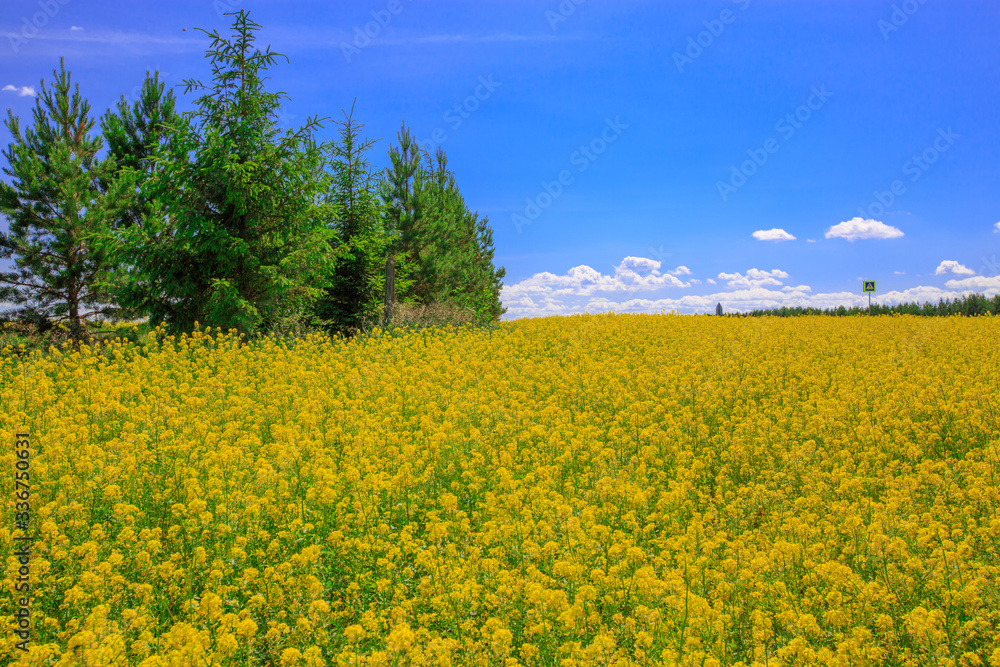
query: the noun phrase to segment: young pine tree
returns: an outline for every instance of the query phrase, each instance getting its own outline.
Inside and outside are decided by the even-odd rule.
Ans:
[[[87,317],[103,313],[107,302],[95,283],[107,260],[96,242],[118,214],[123,196],[119,188],[102,189],[114,167],[113,160],[96,158],[103,144],[99,135],[90,134],[96,122],[90,116],[90,106],[73,84],[61,58],[59,72],[55,72],[51,88],[43,81],[34,112],[34,126],[22,131],[19,120],[9,110],[6,125],[15,140],[3,153],[9,165],[4,171],[13,181],[9,184],[0,182],[0,210],[9,220],[9,233],[0,233],[0,259],[14,258],[16,270],[0,274],[3,296],[20,307],[19,314],[43,319],[68,320],[72,336],[77,343],[84,337],[83,322]]]
[[[154,206],[145,226],[125,228],[114,242],[116,263],[132,268],[125,277],[133,303],[144,307],[154,324],[163,320],[182,330],[189,330],[195,321],[247,333],[277,329],[304,316],[311,303],[322,295],[331,267],[330,210],[321,200],[327,184],[322,168],[325,146],[317,143],[312,135],[322,124],[313,117],[298,132],[278,132],[278,111],[285,94],[265,91],[265,73],[281,54],[255,48],[256,25],[242,9],[235,14],[232,40],[203,30],[213,40],[206,54],[211,61],[214,78],[210,86],[193,79],[185,81],[185,92],[200,91],[195,110],[184,114],[175,134],[156,153],[157,168],[142,187],[142,196]]]
[[[163,150],[182,121],[175,109],[176,100],[172,90],[165,90],[165,84],[159,81],[159,72],[147,73],[138,97],[131,107],[123,95],[117,105],[117,112],[109,110],[101,119],[101,129],[108,148],[108,157],[114,160],[115,167],[114,176],[119,177],[129,170],[137,177],[131,185],[138,190],[158,169],[157,152]],[[127,207],[123,208],[121,217],[111,226],[116,229],[132,226],[142,226],[153,213],[154,203],[137,196]],[[110,183],[105,181],[104,187],[109,187]]]
[[[458,188],[454,173],[448,169],[445,152],[439,146],[433,163],[429,158],[414,180],[415,225],[417,244],[415,295],[422,303],[445,302],[473,311],[477,324],[496,320],[505,310],[500,305],[499,294],[505,269],[494,269],[492,232],[486,219],[481,219],[469,210]]]
[[[413,300],[412,294],[415,277],[415,268],[418,264],[420,240],[419,231],[416,227],[417,219],[417,199],[414,192],[414,185],[422,169],[420,147],[407,129],[404,123],[397,136],[400,144],[398,148],[390,146],[389,154],[391,165],[385,172],[383,195],[385,206],[385,217],[386,233],[392,238],[386,253],[395,260],[395,289],[398,300],[402,302]]]
[[[147,72],[138,98],[131,107],[123,95],[118,103],[116,112],[110,110],[101,118],[101,128],[108,147],[108,157],[115,164],[112,174],[101,183],[105,191],[117,185],[128,199],[117,217],[111,221],[110,230],[122,230],[146,226],[158,209],[160,204],[147,198],[153,190],[148,183],[156,173],[162,169],[156,157],[169,149],[169,144],[183,121],[175,109],[176,100],[172,91],[166,90],[156,71],[151,75]],[[162,295],[150,293],[135,275],[135,267],[123,264],[109,266],[99,282],[101,287],[117,296],[115,312],[119,317],[134,317],[155,310],[155,303]],[[116,238],[112,232],[101,239],[107,253],[113,255]]]

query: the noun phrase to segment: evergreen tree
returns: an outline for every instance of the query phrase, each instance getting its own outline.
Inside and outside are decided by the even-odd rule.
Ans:
[[[432,286],[430,293],[435,300],[450,301],[475,313],[475,320],[480,323],[496,320],[504,311],[499,300],[499,293],[506,270],[493,268],[494,253],[491,229],[486,218],[480,220],[477,213],[470,212],[458,188],[454,173],[447,168],[447,160],[443,150],[439,147],[436,154],[436,164],[426,167],[428,186],[421,189],[421,201],[427,202],[420,212],[432,218],[421,228],[428,230],[429,242],[421,265],[427,280]]]
[[[385,175],[386,185],[384,192],[386,231],[391,240],[386,254],[395,260],[395,277],[396,293],[401,301],[410,300],[414,281],[413,275],[419,256],[418,231],[416,227],[417,209],[417,199],[414,193],[414,182],[419,176],[422,168],[420,148],[404,124],[397,135],[400,144],[399,148],[390,146],[389,154],[391,165]]]
[[[505,270],[493,267],[494,249],[489,221],[469,211],[459,191],[453,172],[448,169],[445,152],[439,146],[432,161],[428,152],[421,152],[404,125],[398,136],[401,145],[390,149],[391,169],[389,173],[390,194],[387,209],[389,218],[400,231],[398,249],[409,265],[409,288],[400,292],[406,298],[422,304],[445,302],[473,311],[477,322],[495,321],[504,311],[498,298]]]
[[[172,91],[166,90],[156,71],[152,76],[147,72],[138,98],[130,108],[124,96],[119,100],[116,113],[110,110],[101,118],[101,128],[108,147],[108,157],[114,161],[114,171],[111,179],[105,179],[101,186],[107,189],[116,181],[129,196],[128,204],[122,207],[120,216],[111,222],[111,229],[118,230],[134,227],[143,227],[156,211],[156,203],[142,195],[152,192],[148,182],[161,168],[156,157],[165,151],[183,120],[175,111],[176,100]],[[123,302],[132,305],[132,313],[120,308],[116,308],[117,315],[126,317],[149,311],[153,300],[164,297],[159,293],[153,297],[146,294],[140,281],[135,279],[134,267],[120,265],[105,274],[101,283],[110,292],[117,294]],[[102,240],[105,244],[114,239],[109,235]]]
[[[60,70],[54,73],[52,88],[43,81],[34,112],[34,126],[22,132],[19,121],[10,110],[5,124],[15,139],[3,153],[9,165],[3,171],[12,178],[12,184],[0,183],[0,210],[9,220],[9,233],[0,233],[0,259],[14,258],[16,271],[0,274],[1,296],[20,306],[17,314],[43,319],[68,320],[73,338],[78,343],[83,336],[83,321],[90,316],[103,313],[106,302],[94,283],[107,260],[95,240],[108,228],[111,220],[117,216],[122,196],[120,189],[102,189],[101,184],[113,171],[113,161],[96,159],[103,143],[100,136],[91,134],[96,121],[90,117],[90,105],[80,94],[78,84],[72,88],[71,75],[60,58]],[[82,308],[96,308],[84,314]]]
[[[131,269],[118,275],[118,295],[124,307],[144,311],[154,324],[165,321],[182,330],[190,330],[194,321],[246,333],[272,329],[303,316],[313,300],[321,296],[331,267],[330,209],[322,200],[327,184],[321,168],[326,147],[315,142],[314,133],[322,124],[313,117],[301,129],[280,134],[277,125],[278,109],[286,94],[266,92],[264,73],[282,55],[254,47],[256,25],[242,9],[234,15],[232,40],[203,30],[212,40],[207,56],[211,60],[214,79],[210,87],[192,79],[185,81],[185,92],[200,91],[195,111],[185,113],[168,141],[160,142],[153,156],[155,167],[141,185],[141,197],[152,207],[144,225],[120,229],[109,246],[115,248],[116,263]],[[136,168],[125,168],[135,183]]]
[[[334,271],[331,278],[332,284],[314,307],[314,312],[327,329],[351,335],[367,328],[378,319],[383,295],[385,258],[391,240],[383,221],[384,206],[380,174],[372,169],[365,156],[375,140],[360,141],[359,135],[363,125],[353,119],[354,106],[341,122],[340,141],[331,145],[331,189],[326,198],[336,212],[333,222],[336,234]]]
[[[108,156],[115,160],[115,177],[128,170],[138,175],[141,179],[132,185],[141,187],[144,180],[157,171],[157,151],[162,149],[170,139],[182,120],[175,110],[176,100],[172,91],[165,91],[165,84],[159,81],[159,72],[147,73],[138,98],[130,108],[123,94],[119,100],[116,113],[109,110],[101,119],[101,128],[108,147]],[[122,211],[122,216],[112,228],[141,226],[152,213],[153,204],[138,197]]]

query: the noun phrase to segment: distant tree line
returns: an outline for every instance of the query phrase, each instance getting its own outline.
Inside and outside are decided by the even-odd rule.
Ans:
[[[487,219],[469,211],[440,147],[433,158],[418,146],[404,124],[389,152],[391,167],[375,171],[366,158],[374,141],[361,139],[362,124],[346,111],[336,141],[320,141],[324,119],[312,117],[297,131],[278,129],[279,109],[287,94],[265,90],[266,71],[284,55],[254,47],[256,25],[242,9],[234,15],[232,37],[207,32],[213,81],[184,80],[185,93],[196,93],[193,112],[177,113],[174,93],[148,71],[137,100],[130,106],[124,97],[97,122],[62,61],[49,87],[43,80],[31,127],[24,128],[10,110],[5,124],[15,139],[3,153],[11,183],[0,183],[0,212],[9,220],[9,232],[0,234],[0,259],[14,259],[15,270],[0,274],[0,302],[14,303],[16,317],[67,322],[75,339],[82,337],[86,318],[130,320],[148,317],[152,325],[165,323],[175,331],[190,331],[195,323],[250,334],[289,330],[301,326],[350,335],[382,322],[387,260],[394,260],[396,299],[407,304],[447,304],[472,312],[476,323],[496,321],[505,311],[498,298],[505,270],[494,266],[493,234]]]
[[[972,294],[953,299],[940,299],[936,304],[928,301],[922,304],[914,303],[905,303],[893,305],[871,304],[871,315],[880,315],[903,314],[925,316],[941,316],[960,315],[967,316],[990,315],[1000,315],[1000,295],[989,298],[981,294]],[[821,309],[809,307],[793,307],[783,306],[778,308],[754,310],[741,315],[750,317],[771,316],[783,317],[807,315],[824,315],[841,316],[864,315],[870,314],[868,306],[853,306],[849,308],[842,305],[834,309]]]

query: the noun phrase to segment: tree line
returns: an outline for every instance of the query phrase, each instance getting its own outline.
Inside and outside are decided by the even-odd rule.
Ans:
[[[9,220],[9,232],[0,234],[0,259],[13,259],[16,270],[0,273],[0,301],[15,304],[14,316],[46,322],[66,321],[75,340],[81,340],[86,319],[132,320],[147,317],[152,325],[166,324],[174,331],[192,331],[195,322],[249,335],[305,327],[351,336],[383,321],[387,264],[394,264],[395,296],[402,304],[445,304],[470,311],[476,324],[496,321],[505,311],[498,298],[506,270],[495,267],[492,231],[487,219],[468,209],[441,147],[433,157],[417,144],[404,123],[389,153],[390,167],[376,171],[367,159],[375,141],[363,139],[353,106],[340,122],[337,140],[323,141],[319,134],[328,118],[311,117],[296,131],[278,128],[279,109],[286,94],[265,89],[266,71],[286,56],[254,46],[258,26],[244,10],[235,13],[230,37],[202,30],[210,39],[211,82],[184,80],[184,93],[197,95],[191,112],[177,113],[175,95],[152,72],[131,106],[124,97],[97,121],[61,59],[50,86],[43,80],[30,127],[23,127],[10,110],[5,123],[14,140],[3,153],[11,183],[0,182],[0,212]]]
[[[853,306],[849,308],[842,305],[836,308],[820,309],[811,307],[789,306],[767,309],[757,309],[741,315],[750,317],[771,316],[783,317],[809,315],[851,316],[856,315],[882,315],[903,314],[925,316],[946,316],[957,315],[970,316],[989,315],[1000,316],[1000,294],[990,298],[977,293],[951,299],[940,299],[936,304],[929,301],[922,304],[906,302],[901,304],[889,305],[872,304],[870,310],[868,306]]]

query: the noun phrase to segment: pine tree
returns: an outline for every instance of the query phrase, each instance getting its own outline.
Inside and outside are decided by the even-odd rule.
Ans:
[[[328,184],[322,168],[325,146],[315,141],[314,132],[323,125],[314,117],[296,132],[277,130],[278,109],[287,95],[264,90],[264,73],[282,54],[254,47],[256,25],[242,9],[234,15],[232,40],[203,30],[212,40],[206,55],[211,60],[214,79],[210,87],[194,79],[185,80],[185,92],[202,91],[194,111],[186,113],[169,140],[155,152],[156,169],[143,185],[141,195],[153,208],[144,225],[124,228],[111,245],[116,248],[116,263],[133,268],[127,276],[128,289],[119,294],[148,313],[153,323],[165,321],[182,330],[190,330],[195,321],[245,333],[276,329],[304,316],[313,300],[321,296],[332,266],[329,207],[321,200]]]
[[[96,158],[103,145],[100,135],[91,135],[95,122],[90,116],[90,104],[80,95],[78,83],[74,88],[62,58],[59,69],[50,88],[43,80],[34,112],[34,126],[22,132],[18,118],[9,111],[5,124],[15,139],[3,153],[10,167],[3,168],[13,183],[0,183],[0,210],[9,220],[9,233],[0,233],[0,258],[15,258],[16,271],[0,274],[0,285],[5,285],[3,297],[22,307],[16,313],[41,319],[68,320],[74,341],[83,339],[83,321],[90,316],[102,314],[107,302],[94,284],[107,259],[94,240],[101,236],[118,213],[122,196],[121,189],[100,187],[114,169],[113,161]]]
[[[454,174],[448,167],[445,152],[438,146],[433,161],[427,151],[421,151],[404,125],[398,136],[400,147],[390,147],[391,166],[388,175],[387,217],[399,231],[398,242],[394,249],[406,259],[409,269],[407,290],[396,290],[406,299],[422,304],[443,302],[474,311],[476,322],[484,323],[495,320],[505,311],[498,298],[505,270],[495,268],[492,232],[487,219],[469,211],[458,188]]]
[[[493,268],[494,253],[492,231],[486,218],[482,219],[468,209],[458,187],[454,174],[448,167],[445,152],[438,146],[433,164],[429,159],[415,180],[416,218],[415,228],[422,242],[419,246],[419,261],[418,298],[430,301],[448,302],[473,311],[475,322],[484,323],[495,320],[505,311],[500,304],[499,295],[505,270]]]
[[[111,222],[111,230],[145,227],[156,212],[158,203],[149,199],[152,189],[149,182],[162,168],[157,157],[166,150],[183,120],[175,110],[176,100],[172,91],[166,90],[157,73],[147,72],[138,98],[130,108],[124,96],[119,100],[116,113],[110,110],[101,118],[101,128],[108,147],[108,157],[114,161],[114,173],[101,184],[106,190],[116,183],[129,197],[128,204],[122,208],[120,216]],[[141,313],[147,314],[155,308],[154,303],[163,299],[163,294],[151,294],[137,277],[134,266],[119,264],[108,268],[100,282],[100,286],[119,297],[115,313],[120,317],[133,317]],[[100,242],[111,245],[105,251],[114,254],[115,237],[109,233]]]
[[[385,209],[386,232],[391,240],[386,254],[395,259],[395,276],[396,294],[400,301],[412,300],[414,277],[413,277],[419,256],[419,243],[416,225],[417,213],[417,199],[414,192],[414,182],[419,176],[422,168],[420,148],[404,124],[397,136],[400,144],[399,148],[390,146],[389,155],[392,166],[386,171],[385,180],[386,186],[383,190]]]
[[[377,320],[381,308],[385,258],[391,239],[383,222],[384,204],[380,174],[372,169],[365,156],[376,140],[360,141],[359,136],[364,125],[353,119],[353,104],[349,115],[345,111],[345,121],[337,121],[341,126],[340,141],[331,145],[331,189],[326,198],[336,211],[334,223],[337,241],[335,248],[335,267],[331,278],[332,284],[314,307],[316,315],[328,330],[352,335],[369,327]]]
[[[159,81],[159,72],[147,72],[138,98],[130,108],[123,94],[117,105],[117,113],[109,110],[101,119],[102,132],[108,148],[108,157],[113,158],[115,163],[115,178],[127,170],[133,172],[140,178],[132,186],[140,188],[151,175],[158,170],[157,151],[162,149],[171,138],[182,120],[175,110],[176,100],[172,90],[165,90],[165,84]],[[131,226],[142,226],[152,213],[153,204],[137,196],[122,212],[122,217],[111,226],[116,229]]]

